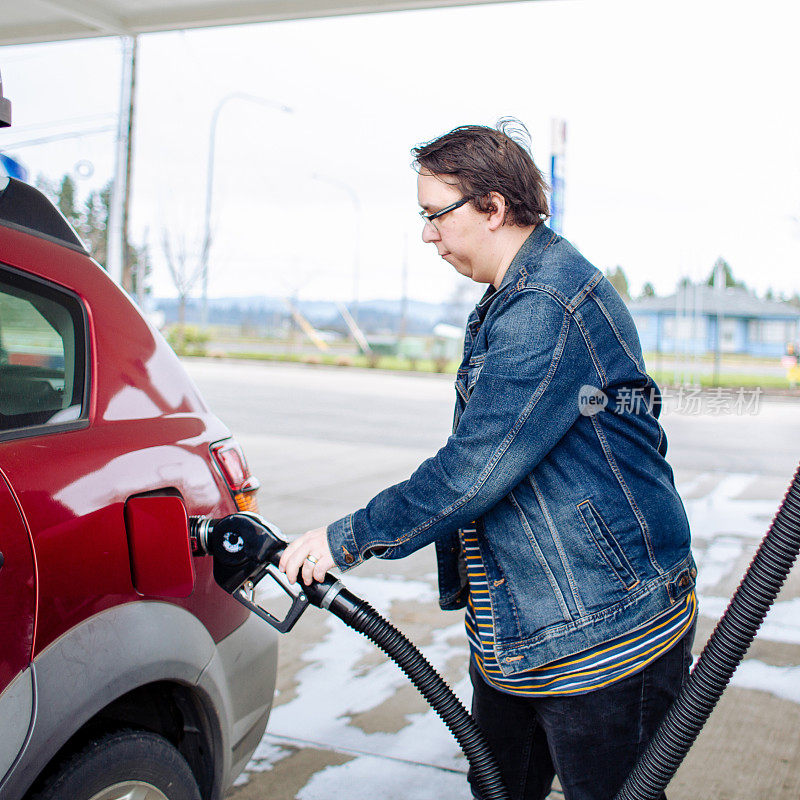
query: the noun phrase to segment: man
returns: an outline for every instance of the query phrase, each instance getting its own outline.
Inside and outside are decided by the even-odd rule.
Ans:
[[[567,800],[611,800],[634,765],[687,675],[695,614],[694,577],[687,520],[665,457],[666,441],[657,420],[661,394],[646,372],[633,319],[611,284],[564,239],[546,227],[546,185],[528,152],[500,129],[466,125],[414,150],[424,237],[455,270],[489,287],[468,320],[463,358],[456,380],[456,410],[452,437],[406,481],[380,492],[366,507],[290,543],[280,563],[290,579],[319,580],[333,565],[347,571],[369,557],[400,558],[433,541],[436,547],[442,608],[466,608],[474,714],[494,749],[512,799],[545,799],[557,773]]]

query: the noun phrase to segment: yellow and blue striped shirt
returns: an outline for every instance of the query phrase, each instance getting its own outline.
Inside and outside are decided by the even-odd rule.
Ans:
[[[585,693],[607,686],[642,669],[674,646],[688,630],[696,616],[696,597],[694,592],[644,626],[588,650],[512,676],[504,676],[496,660],[488,584],[475,532],[470,530],[461,532],[462,547],[465,555],[469,585],[469,595],[465,622],[472,658],[486,681],[499,690],[520,696],[569,695]]]

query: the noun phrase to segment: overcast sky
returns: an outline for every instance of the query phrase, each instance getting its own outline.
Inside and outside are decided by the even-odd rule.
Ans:
[[[762,293],[769,287],[790,294],[800,289],[800,141],[798,4],[789,0],[674,0],[668,4],[636,0],[543,0],[533,2],[359,16],[147,35],[140,39],[131,234],[134,242],[148,241],[153,255],[155,293],[174,294],[160,248],[163,235],[200,253],[210,124],[213,109],[228,93],[243,92],[269,100],[274,106],[233,99],[221,112],[217,138],[210,289],[211,296],[299,293],[300,298],[353,298],[355,258],[359,257],[359,298],[400,297],[404,258],[408,264],[407,293],[418,299],[445,300],[462,280],[421,241],[410,147],[464,123],[493,124],[499,116],[515,115],[531,129],[534,159],[547,169],[552,118],[568,121],[564,233],[601,269],[622,265],[635,291],[650,280],[662,294],[672,291],[680,276],[706,277],[717,255],[728,259],[736,275]],[[113,126],[119,100],[120,44],[115,38],[0,48],[3,87],[14,106],[14,127],[0,133],[0,149],[19,155],[34,176],[76,174],[82,194],[101,185],[112,175],[114,134],[108,131],[17,148],[12,143]]]

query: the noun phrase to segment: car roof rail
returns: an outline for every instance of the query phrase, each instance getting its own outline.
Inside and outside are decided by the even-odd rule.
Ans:
[[[26,183],[13,178],[8,178],[4,189],[0,183],[0,223],[23,229],[67,245],[83,252],[88,252],[78,235],[67,220],[42,192]]]

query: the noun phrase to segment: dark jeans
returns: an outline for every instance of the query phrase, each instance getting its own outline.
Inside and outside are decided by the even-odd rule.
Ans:
[[[487,684],[473,664],[470,668],[473,691],[472,714],[486,734],[501,769],[511,800],[544,800],[550,791],[554,776],[558,775],[566,800],[612,800],[644,750],[688,674],[695,626],[674,647],[643,670],[611,685],[582,695],[526,698],[501,692]],[[478,789],[470,774],[473,794],[478,797]]]

